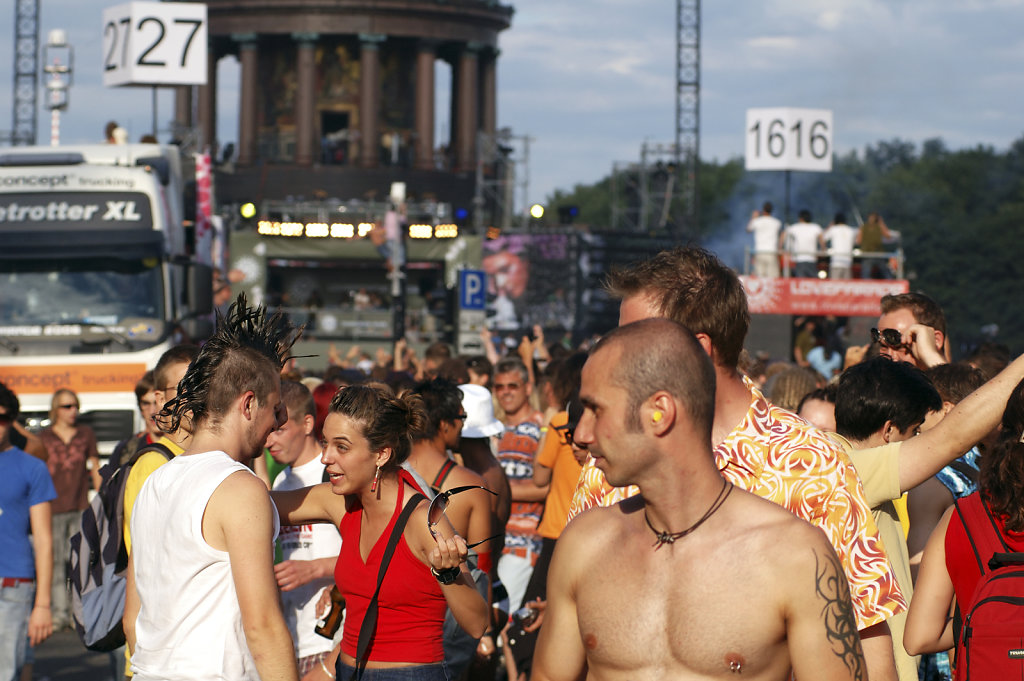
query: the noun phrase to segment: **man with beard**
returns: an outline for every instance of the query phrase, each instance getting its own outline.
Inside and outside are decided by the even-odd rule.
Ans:
[[[244,680],[256,678],[294,681],[298,678],[293,646],[281,611],[273,566],[273,543],[280,524],[264,484],[246,466],[261,452],[270,432],[284,423],[287,414],[281,399],[280,369],[295,338],[294,328],[278,313],[268,318],[264,307],[249,308],[241,294],[178,385],[178,394],[161,410],[174,432],[184,424],[191,434],[186,450],[153,473],[140,490],[131,519],[133,546],[129,559],[124,626],[132,656],[132,670],[136,681],[209,679]]]

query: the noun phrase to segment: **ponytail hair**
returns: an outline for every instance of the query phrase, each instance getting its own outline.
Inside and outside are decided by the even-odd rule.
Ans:
[[[361,423],[371,451],[379,451],[389,447],[393,454],[382,467],[383,473],[396,473],[411,452],[413,433],[423,430],[426,424],[426,414],[419,396],[407,391],[395,396],[384,388],[368,385],[354,385],[340,388],[331,401],[329,412],[341,414]]]

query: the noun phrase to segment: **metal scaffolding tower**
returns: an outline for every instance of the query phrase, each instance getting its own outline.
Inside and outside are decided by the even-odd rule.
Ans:
[[[699,234],[699,133],[700,61],[700,0],[677,0],[677,32],[675,141],[671,144],[644,142],[640,151],[640,162],[614,162],[611,184],[611,222],[613,230],[668,236],[679,242],[688,240]]]
[[[39,0],[15,0],[15,22],[13,93],[13,114],[11,140],[11,145],[35,145],[37,136],[37,109],[39,41]]]
[[[643,142],[640,152],[640,162],[613,162],[611,189],[612,229],[624,232],[654,234],[672,233],[678,240],[689,225],[671,224],[673,207],[678,208],[681,189],[676,177],[686,170],[681,170],[676,160],[678,147],[674,145]]]
[[[475,233],[484,235],[488,227],[496,227],[503,231],[527,231],[529,224],[529,148],[533,138],[513,134],[509,128],[503,128],[494,135],[479,131],[477,141],[477,164],[473,222]]]
[[[677,0],[677,47],[676,78],[677,82],[675,144],[675,162],[679,185],[678,192],[682,202],[683,214],[677,227],[677,233],[693,233],[697,231],[699,215],[699,192],[698,188],[700,115],[700,0]]]

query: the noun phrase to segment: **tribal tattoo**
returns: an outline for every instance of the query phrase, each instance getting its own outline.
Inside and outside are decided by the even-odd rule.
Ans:
[[[827,554],[820,556],[818,552],[814,551],[816,567],[815,588],[817,595],[825,602],[822,611],[826,628],[826,635],[834,652],[852,673],[855,679],[866,679],[866,674],[860,640],[852,607],[848,581],[835,554]]]

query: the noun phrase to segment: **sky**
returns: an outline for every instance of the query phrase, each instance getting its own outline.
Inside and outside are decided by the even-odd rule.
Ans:
[[[807,107],[833,110],[835,150],[842,155],[882,140],[901,139],[918,143],[938,136],[951,150],[988,144],[1002,151],[1022,135],[1024,102],[1024,0],[704,0],[701,19],[700,152],[705,162],[743,158],[746,109],[764,107]],[[529,201],[542,201],[555,190],[596,182],[611,173],[614,162],[638,162],[642,143],[671,144],[675,133],[675,3],[670,0],[516,0],[511,28],[499,36],[498,124],[529,140]],[[41,0],[41,43],[51,28],[65,28],[76,53],[70,105],[61,120],[62,143],[99,142],[106,120],[118,119],[133,140],[150,131],[154,98],[149,88],[105,88],[101,85],[102,9],[119,3],[108,0]],[[219,128],[227,142],[237,126],[237,63],[221,61]],[[13,28],[7,20],[0,38],[0,131],[10,129]],[[165,141],[173,104],[169,92],[161,91],[156,98],[159,138]],[[48,143],[49,113],[42,111],[39,120],[39,142]],[[439,73],[438,88],[447,87],[446,73]]]

